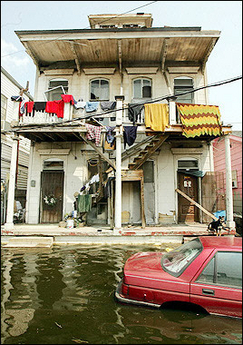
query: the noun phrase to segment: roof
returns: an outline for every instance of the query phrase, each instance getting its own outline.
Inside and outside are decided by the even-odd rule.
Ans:
[[[133,66],[159,66],[174,63],[181,64],[184,66],[204,66],[220,35],[220,31],[204,31],[199,27],[137,27],[135,28],[76,29],[62,30],[47,30],[15,31],[26,50],[38,67],[50,68],[70,68],[71,65],[79,71],[83,67],[109,67],[120,64],[124,68]],[[58,61],[58,67],[54,66]]]
[[[242,239],[241,237],[225,236],[202,236],[201,235],[200,240],[204,248],[214,248],[227,249],[227,250],[232,248],[241,250],[242,252]]]

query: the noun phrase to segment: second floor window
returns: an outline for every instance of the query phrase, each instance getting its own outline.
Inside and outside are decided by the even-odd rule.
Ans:
[[[179,77],[174,79],[174,94],[177,95],[189,91],[193,89],[193,79],[188,77]],[[188,103],[193,104],[194,102],[194,94],[192,93],[187,93],[187,94],[179,96],[177,98],[176,102],[181,103]]]
[[[95,79],[90,82],[90,100],[109,101],[109,81],[104,79]]]
[[[45,92],[46,96],[48,101],[61,100],[61,95],[65,93],[66,95],[68,92],[68,80],[59,78],[57,78],[49,81],[49,84],[48,91]]]
[[[151,79],[141,78],[139,79],[135,79],[133,82],[133,98],[136,99],[141,99],[146,98],[144,99],[149,99],[152,97],[151,86]]]

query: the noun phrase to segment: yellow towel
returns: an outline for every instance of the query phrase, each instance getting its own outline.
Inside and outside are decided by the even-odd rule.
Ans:
[[[160,103],[158,104],[144,104],[145,110],[145,124],[146,128],[149,128],[155,131],[159,131],[164,132],[166,127],[168,127],[169,121],[169,109],[167,104],[164,104]]]

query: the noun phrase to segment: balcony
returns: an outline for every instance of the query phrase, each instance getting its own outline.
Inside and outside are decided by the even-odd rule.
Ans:
[[[127,126],[138,125],[137,133],[144,134],[149,132],[155,134],[163,133],[169,135],[171,140],[181,138],[203,139],[211,140],[215,137],[231,133],[231,125],[222,126],[220,119],[220,115],[218,106],[197,105],[193,103],[190,116],[186,115],[187,111],[187,105],[180,105],[180,111],[185,113],[178,115],[177,106],[175,102],[170,101],[168,105],[169,115],[169,124],[166,115],[166,111],[157,110],[164,115],[158,117],[154,107],[150,108],[150,124],[148,119],[145,127],[145,114],[144,107],[138,115],[136,112],[135,123],[131,117],[131,112],[128,111],[128,103],[124,102],[118,97],[114,109],[106,110],[101,108],[101,102],[97,104],[97,110],[90,112],[85,107],[77,109],[69,103],[64,103],[64,107],[62,113],[62,117],[55,115],[57,114],[48,113],[44,110],[31,113],[24,114],[16,121],[12,125],[13,131],[22,135],[31,140],[38,141],[72,141],[83,140],[81,133],[86,133],[85,122],[89,123],[92,117],[92,122],[103,127],[101,132],[107,132],[106,126],[113,127],[119,125]],[[194,118],[194,126],[191,126],[191,118]],[[16,109],[16,113],[18,116],[18,109]],[[16,106],[20,105],[16,101]],[[200,113],[201,117],[197,118]],[[154,114],[156,119],[154,122]]]
[[[116,103],[116,108],[109,110],[102,110],[100,103],[99,104],[96,111],[91,112],[87,111],[83,108],[76,109],[74,106],[69,103],[64,103],[64,108],[63,117],[59,117],[54,113],[49,113],[45,111],[39,111],[35,110],[30,113],[25,112],[23,115],[19,116],[18,126],[33,125],[45,125],[50,124],[60,123],[68,121],[78,122],[82,122],[83,124],[92,117],[96,119],[100,125],[107,126],[115,126],[116,124],[117,111],[122,109],[122,121],[123,125],[132,125],[133,122],[129,116],[128,108],[128,104],[129,103],[125,102],[120,104]],[[180,120],[177,114],[175,102],[169,102],[169,124],[171,125],[180,124]],[[145,123],[144,107],[136,119],[136,125],[143,126]],[[18,112],[17,108],[15,112]]]

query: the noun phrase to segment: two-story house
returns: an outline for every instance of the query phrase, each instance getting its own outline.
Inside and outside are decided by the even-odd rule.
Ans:
[[[7,132],[11,128],[11,124],[16,108],[16,103],[11,100],[11,96],[19,96],[19,93],[24,89],[1,65],[1,224],[4,224],[6,218],[8,193],[8,184],[10,171],[12,147],[13,141],[11,135]],[[22,139],[18,142],[17,159],[16,163],[15,200],[21,203],[22,208],[25,208],[27,185],[30,142],[27,138],[22,137]],[[28,101],[33,101],[33,97],[27,91],[23,92],[23,97]]]
[[[152,14],[137,13],[128,15],[89,15],[90,29],[16,31],[17,35],[36,65],[36,78],[34,103],[28,104],[28,112],[17,118],[18,124],[12,127],[16,136],[22,135],[32,141],[29,169],[26,222],[30,224],[47,223],[57,223],[73,210],[85,217],[87,224],[108,224],[116,229],[126,224],[152,225],[203,221],[202,213],[193,201],[203,206],[202,196],[204,174],[213,170],[212,139],[231,132],[231,126],[222,126],[219,107],[215,105],[208,105],[206,63],[220,35],[220,31],[204,31],[199,27],[152,27]],[[180,191],[190,197],[186,199]]]

